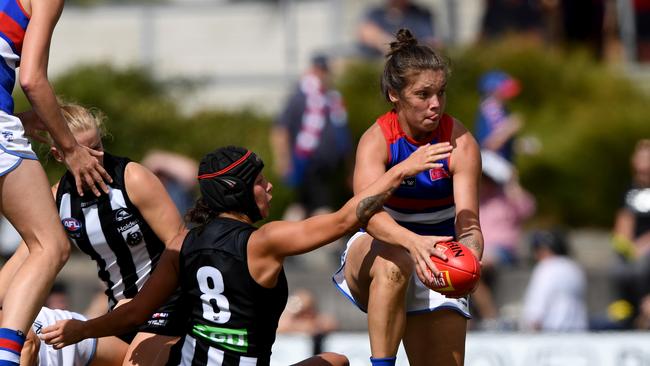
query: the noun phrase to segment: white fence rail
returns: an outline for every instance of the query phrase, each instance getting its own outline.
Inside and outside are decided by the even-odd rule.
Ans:
[[[508,333],[469,333],[466,345],[465,366],[472,366],[640,366],[650,365],[650,333],[629,332],[625,333],[536,334]],[[352,366],[368,366],[370,351],[366,333],[342,333],[332,335],[326,340],[325,350],[342,353],[349,358]],[[309,337],[293,336],[280,336],[275,344],[271,366],[285,366],[310,356],[311,345]],[[397,366],[408,366],[408,361],[403,349],[399,349]]]

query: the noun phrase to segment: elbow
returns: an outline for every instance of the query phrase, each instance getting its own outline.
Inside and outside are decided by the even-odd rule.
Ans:
[[[40,73],[28,72],[22,72],[19,77],[19,81],[20,85],[26,96],[32,95],[39,90],[41,90],[44,86],[48,85],[48,82],[46,76]]]

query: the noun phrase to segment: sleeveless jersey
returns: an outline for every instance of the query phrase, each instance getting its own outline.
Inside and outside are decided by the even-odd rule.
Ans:
[[[265,288],[256,283],[249,273],[247,258],[247,248],[249,237],[256,227],[239,221],[226,218],[218,218],[203,227],[192,229],[184,241],[180,259],[182,298],[191,315],[186,334],[172,349],[169,365],[258,366],[269,366],[272,346],[275,340],[275,334],[280,316],[286,305],[288,290],[284,269],[280,272],[277,285],[273,288]]]
[[[146,222],[134,204],[130,201],[125,187],[124,176],[125,169],[130,160],[104,153],[103,159],[104,167],[113,180],[109,185],[109,193],[96,197],[92,194],[87,194],[82,197],[78,195],[72,174],[68,171],[60,180],[56,196],[56,200],[62,222],[69,238],[79,249],[91,257],[97,264],[99,278],[105,283],[111,310],[119,300],[134,297],[149,277],[166,245],[160,240]]]
[[[15,84],[16,74],[15,70],[19,65],[23,41],[30,17],[24,9],[18,0],[0,0],[0,53],[2,57],[0,57],[0,110],[8,114],[13,114],[14,104],[12,96],[12,92]]]
[[[455,208],[453,194],[453,183],[449,168],[449,158],[442,161],[443,167],[422,172],[415,176],[406,178],[399,187],[385,203],[384,208],[398,223],[416,233],[424,235],[448,235],[455,236]],[[377,120],[387,144],[388,156],[387,170],[408,158],[418,147],[426,143],[450,142],[454,123],[452,117],[446,114],[441,118],[438,128],[423,142],[417,142],[405,134],[399,124],[396,112],[391,111],[381,116]]]

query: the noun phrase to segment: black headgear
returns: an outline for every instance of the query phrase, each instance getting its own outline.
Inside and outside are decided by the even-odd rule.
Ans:
[[[245,214],[254,222],[263,218],[255,201],[253,191],[255,180],[261,171],[264,165],[261,159],[251,151],[237,146],[226,146],[218,149],[204,156],[199,165],[199,184],[202,196],[207,205],[216,212],[240,212]]]

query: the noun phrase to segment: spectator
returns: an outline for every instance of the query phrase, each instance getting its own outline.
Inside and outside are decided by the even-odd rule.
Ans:
[[[317,54],[312,60],[310,69],[303,75],[273,127],[271,135],[271,145],[274,156],[274,166],[276,174],[295,190],[296,200],[285,211],[284,220],[297,221],[312,216],[332,212],[332,207],[337,203],[335,193],[343,190],[340,178],[341,174],[351,158],[352,146],[350,133],[347,124],[347,113],[340,93],[331,86],[331,72],[327,56]],[[320,260],[327,257],[320,253],[300,259],[318,259],[314,264],[327,265]],[[335,252],[331,254],[332,264],[338,255],[338,248],[333,247],[329,250]]]
[[[496,325],[497,310],[493,300],[492,293],[497,268],[516,265],[519,259],[518,248],[521,242],[522,234],[522,226],[525,220],[531,217],[535,211],[535,200],[532,195],[519,185],[515,168],[497,154],[491,151],[481,151],[482,168],[481,185],[479,200],[480,219],[484,240],[484,255],[482,261],[482,277],[478,287],[473,296],[473,302],[477,309],[481,319],[481,328],[491,328]]]
[[[196,177],[198,170],[198,163],[190,158],[173,152],[158,150],[150,150],[142,160],[142,165],[149,169],[160,179],[168,193],[181,215],[185,214],[189,208],[193,207],[194,203],[194,196],[196,184]]]
[[[493,40],[510,34],[528,35],[532,37],[541,39],[544,28],[542,2],[538,0],[485,0],[485,10],[482,22],[482,39]]]
[[[480,217],[485,243],[484,250],[483,265],[515,265],[519,258],[518,250],[522,237],[522,225],[526,219],[530,218],[535,212],[535,198],[520,185],[517,178],[517,174],[514,167],[498,155],[489,151],[481,151],[483,168],[481,180],[480,203]]]
[[[625,327],[632,327],[633,320],[639,313],[639,306],[643,297],[650,294],[650,139],[642,139],[637,144],[631,158],[632,174],[632,186],[625,195],[624,205],[616,215],[613,240],[614,248],[618,255],[613,272],[615,287],[618,291],[619,299],[629,303],[631,311],[627,313],[619,313],[614,320],[619,322]]]
[[[440,45],[434,33],[433,16],[429,10],[408,0],[384,0],[383,4],[369,9],[364,16],[358,29],[358,34],[359,46],[362,56],[370,58],[377,58],[388,53],[389,49],[389,45],[397,31],[402,28],[408,28],[412,33],[420,42],[435,47]]]
[[[63,282],[55,281],[45,302],[44,306],[50,309],[61,310],[69,310],[69,303],[70,303],[68,286]]]
[[[650,0],[634,0],[635,21],[636,29],[637,57],[638,61],[643,62],[650,62]]]
[[[521,119],[511,114],[506,108],[505,103],[519,94],[521,90],[520,82],[503,71],[498,70],[494,70],[484,74],[479,81],[479,90],[481,97],[476,125],[477,127],[477,139],[482,149],[496,152],[508,161],[512,163],[514,156],[513,148],[515,136],[521,127]]]
[[[308,289],[298,289],[289,296],[286,307],[279,320],[277,333],[302,333],[311,336],[313,341],[313,355],[319,354],[323,352],[323,341],[327,334],[337,329],[338,324],[335,318],[328,314],[319,313],[314,295]]]
[[[562,16],[562,24],[564,40],[569,45],[577,45],[588,48],[596,57],[601,58],[603,54],[605,32],[610,25],[611,21],[606,22],[606,0],[592,0],[580,2],[572,0],[562,0],[558,3]]]
[[[583,271],[576,262],[569,257],[569,250],[564,233],[557,231],[540,231],[533,234],[531,242],[533,256],[537,262],[535,266],[524,296],[523,312],[521,325],[523,329],[531,331],[579,331],[587,329],[587,312],[585,300],[586,288],[586,278]]]

